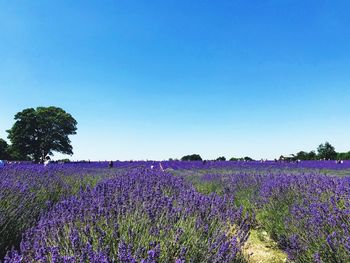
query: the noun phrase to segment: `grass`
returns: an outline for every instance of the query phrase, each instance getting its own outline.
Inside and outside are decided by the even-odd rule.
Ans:
[[[243,252],[248,262],[255,263],[280,263],[287,262],[287,255],[277,247],[277,244],[269,238],[269,236],[267,232],[261,229],[252,229],[250,232],[250,236],[245,245],[243,249]]]

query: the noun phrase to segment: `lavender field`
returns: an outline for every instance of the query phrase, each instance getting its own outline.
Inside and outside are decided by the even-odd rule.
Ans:
[[[333,161],[305,161],[297,163],[277,162],[192,162],[170,161],[166,162],[116,162],[113,168],[109,168],[107,163],[83,163],[39,165],[23,164],[10,164],[0,170],[0,260],[6,262],[222,262],[350,262],[350,161],[338,164]],[[283,256],[264,260],[256,258],[258,248],[248,249],[254,240],[256,233],[258,237],[264,234]]]

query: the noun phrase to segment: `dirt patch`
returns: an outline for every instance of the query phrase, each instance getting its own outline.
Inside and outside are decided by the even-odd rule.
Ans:
[[[282,251],[277,248],[276,243],[271,240],[266,232],[261,230],[251,230],[249,239],[243,249],[244,254],[248,262],[255,263],[282,263],[287,262],[287,255]]]

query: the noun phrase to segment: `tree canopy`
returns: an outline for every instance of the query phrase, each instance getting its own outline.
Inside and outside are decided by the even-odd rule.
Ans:
[[[317,153],[316,155],[315,151],[305,152],[306,151],[302,151],[298,152],[295,156],[295,159],[298,160],[316,160],[317,158]]]
[[[350,151],[348,152],[343,152],[337,153],[337,160],[350,160]]]
[[[250,157],[246,156],[246,157],[239,158],[233,157],[228,160],[230,161],[252,161],[254,160]]]
[[[21,156],[28,156],[36,162],[43,161],[47,155],[52,155],[54,151],[69,155],[73,154],[71,142],[68,136],[76,134],[77,126],[77,122],[71,115],[60,108],[51,106],[52,107],[45,107],[29,108],[17,113],[15,116],[15,123],[11,129],[7,131],[9,135],[8,136],[12,144],[12,151]]]
[[[324,159],[329,160],[350,160],[350,152],[336,152],[335,147],[330,144],[329,142],[325,142],[324,144],[320,144],[317,149],[317,155],[315,151],[305,152],[307,151],[301,151],[295,154],[291,154],[294,157],[288,158],[294,161],[299,160],[320,160]]]
[[[181,160],[184,161],[202,161],[202,159],[200,155],[198,154],[193,154],[191,155],[187,155],[182,157]]]
[[[324,143],[326,144],[320,144],[317,149],[318,153],[318,157],[321,159],[326,159],[326,160],[330,159],[331,160],[335,160],[337,157],[337,152],[336,152],[334,147],[328,142]]]

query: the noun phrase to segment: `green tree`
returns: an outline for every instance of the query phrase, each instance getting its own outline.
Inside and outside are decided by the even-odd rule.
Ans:
[[[301,151],[299,152],[295,155],[295,158],[298,160],[309,160],[309,156],[308,153],[304,151]]]
[[[350,151],[348,152],[337,153],[337,160],[350,160]]]
[[[71,135],[76,134],[77,127],[77,122],[71,115],[60,108],[51,106],[52,107],[45,107],[29,108],[22,111],[15,115],[15,123],[11,129],[7,131],[9,133],[8,137],[11,141],[12,145],[12,150],[19,156],[28,156],[36,162],[43,161],[47,155],[52,155],[54,151],[66,154],[73,154],[72,149],[71,142],[68,136]]]
[[[336,152],[334,147],[328,142],[324,143],[326,144],[322,144],[317,148],[318,154],[318,158],[320,159],[324,159],[329,160],[327,159],[334,160],[337,158],[337,152]]]
[[[5,160],[9,159],[9,151],[8,153],[9,146],[6,141],[0,138],[0,160]]]
[[[198,154],[193,154],[191,155],[187,155],[182,157],[181,160],[184,161],[202,161],[202,159],[200,155]]]
[[[218,161],[226,161],[226,158],[223,156],[219,157],[215,160]]]
[[[313,151],[309,152],[302,151],[298,152],[295,156],[295,159],[298,160],[313,160],[317,159],[317,156],[315,152]]]
[[[243,160],[248,161],[252,161],[254,160],[250,157],[247,156],[243,158],[245,159]]]
[[[30,161],[31,159],[31,157],[22,153],[21,153],[17,150],[11,145],[9,145],[8,150],[9,160],[15,160],[22,161],[20,160],[24,161],[22,160]]]
[[[310,151],[308,154],[308,159],[306,160],[316,160],[317,158],[317,153],[316,155],[315,151]]]

